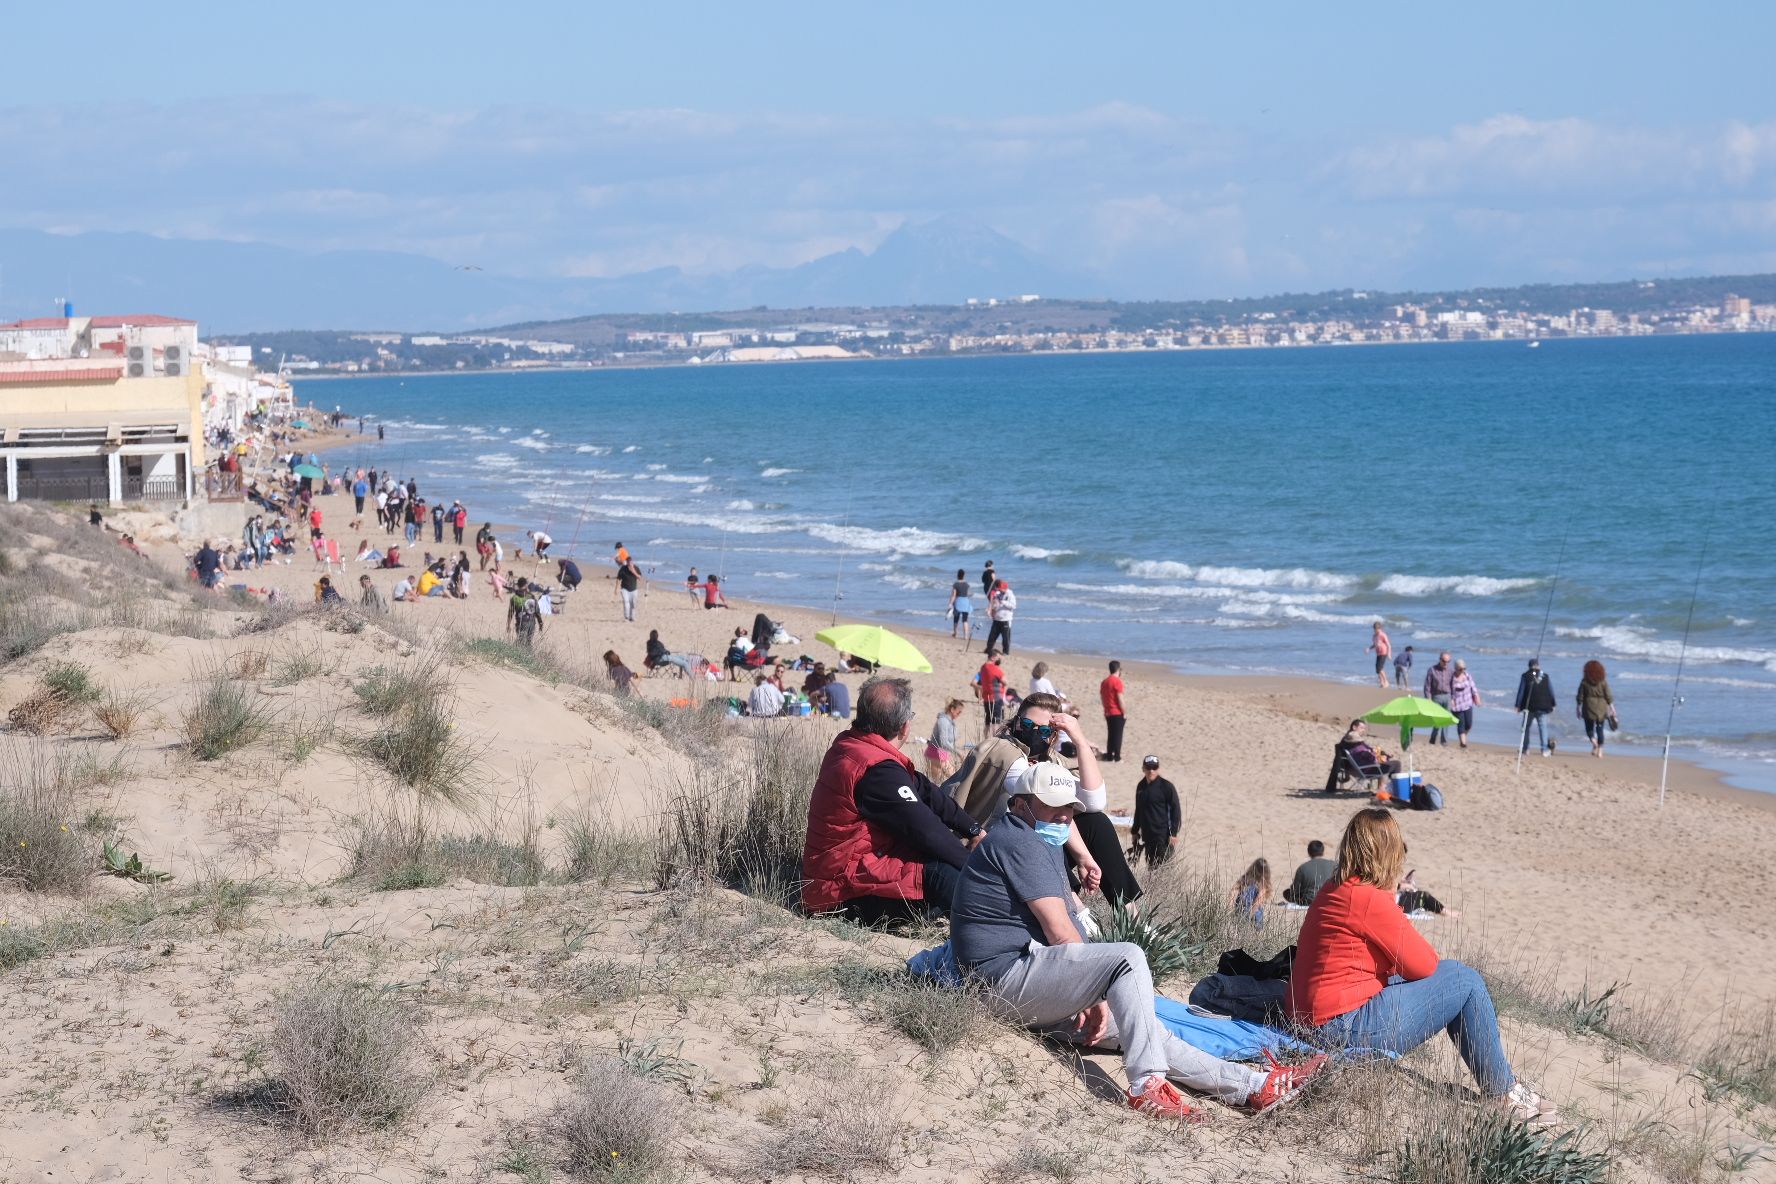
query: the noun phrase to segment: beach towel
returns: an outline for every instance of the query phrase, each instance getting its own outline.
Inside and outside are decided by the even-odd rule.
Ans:
[[[1202,1014],[1182,1001],[1155,995],[1155,1012],[1162,1024],[1177,1037],[1196,1048],[1224,1060],[1257,1061],[1268,1051],[1274,1055],[1286,1051],[1311,1051],[1308,1046],[1281,1030],[1235,1018]],[[940,945],[920,952],[908,959],[906,965],[910,974],[929,979],[941,986],[960,989],[966,985],[948,941]]]

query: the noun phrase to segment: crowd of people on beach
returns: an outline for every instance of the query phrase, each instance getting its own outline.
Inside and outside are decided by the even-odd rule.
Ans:
[[[1441,958],[1414,926],[1413,916],[1445,911],[1404,866],[1406,843],[1392,811],[1366,807],[1349,819],[1334,861],[1316,839],[1282,896],[1285,906],[1306,909],[1298,943],[1266,976],[1217,974],[1210,991],[1254,1010],[1282,1047],[1302,1050],[1294,1061],[1255,1067],[1205,1053],[1162,1021],[1151,971],[1141,944],[1104,940],[1083,896],[1100,892],[1111,908],[1135,912],[1142,892],[1128,858],[1157,867],[1175,851],[1180,821],[1177,794],[1153,754],[1144,758],[1128,852],[1109,818],[1101,758],[1059,696],[1047,690],[1026,693],[1002,724],[940,782],[964,701],[951,699],[926,745],[926,773],[904,752],[915,719],[909,679],[877,676],[858,689],[856,719],[832,742],[819,769],[808,810],[800,902],[811,914],[836,913],[865,926],[947,920],[948,942],[928,955],[957,986],[973,986],[996,1014],[1051,1038],[1122,1053],[1130,1108],[1170,1121],[1201,1122],[1205,1108],[1177,1087],[1259,1114],[1293,1098],[1338,1055],[1402,1055],[1446,1031],[1490,1104],[1518,1121],[1545,1125],[1558,1119],[1555,1108],[1515,1074],[1504,1052],[1492,999],[1481,976],[1460,962]],[[1271,900],[1270,866],[1260,858],[1232,886],[1225,907],[1246,926],[1261,927]],[[1227,961],[1260,969],[1243,951],[1227,951]]]

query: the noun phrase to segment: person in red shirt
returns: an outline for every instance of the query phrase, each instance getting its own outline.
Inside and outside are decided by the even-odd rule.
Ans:
[[[1119,661],[1110,661],[1108,665],[1109,675],[1100,683],[1100,695],[1107,728],[1107,740],[1105,749],[1099,760],[1120,762],[1124,729],[1126,722],[1124,699],[1125,686],[1120,676],[1121,665]]]
[[[322,511],[317,507],[310,510],[308,517],[311,533],[311,540],[319,539],[322,534],[322,522],[323,518]]]
[[[983,704],[987,731],[991,731],[1003,722],[1005,677],[1004,670],[996,663],[999,656],[997,649],[989,649],[977,677],[977,692]]]
[[[1515,1119],[1540,1124],[1557,1121],[1557,1109],[1515,1076],[1502,1048],[1494,1005],[1482,976],[1461,962],[1441,959],[1401,910],[1396,896],[1407,850],[1396,820],[1387,809],[1369,808],[1358,812],[1348,823],[1340,843],[1337,876],[1314,899],[1301,931],[1285,1004],[1290,1018],[1326,1046],[1407,1053],[1446,1031],[1484,1094]]]

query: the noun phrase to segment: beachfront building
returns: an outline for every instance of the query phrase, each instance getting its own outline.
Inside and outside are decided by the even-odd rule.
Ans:
[[[204,376],[196,363],[197,327],[194,321],[156,315],[83,317],[65,316],[0,324],[0,448],[6,499],[100,501],[109,504],[142,501],[186,501],[193,498],[204,463],[203,424]]]

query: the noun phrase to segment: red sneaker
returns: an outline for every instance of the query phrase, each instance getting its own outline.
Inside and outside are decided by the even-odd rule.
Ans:
[[[1208,1115],[1204,1109],[1191,1104],[1180,1091],[1161,1075],[1148,1078],[1144,1091],[1138,1095],[1130,1091],[1126,1096],[1130,1108],[1155,1117],[1186,1123],[1198,1123],[1207,1121]]]
[[[1263,1114],[1294,1098],[1309,1079],[1326,1067],[1330,1058],[1324,1054],[1317,1054],[1298,1064],[1282,1065],[1267,1050],[1266,1057],[1272,1067],[1262,1087],[1247,1099],[1246,1105],[1255,1114]]]

